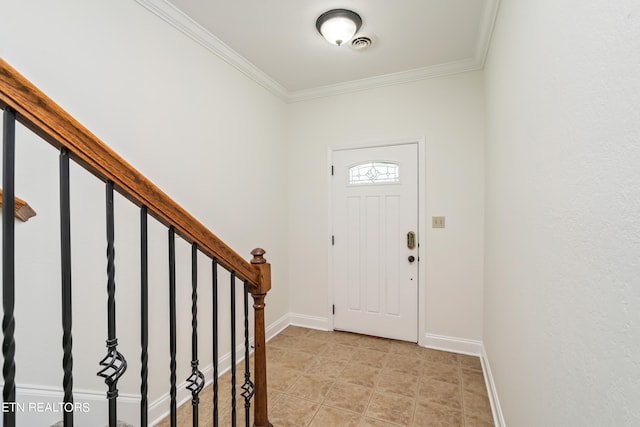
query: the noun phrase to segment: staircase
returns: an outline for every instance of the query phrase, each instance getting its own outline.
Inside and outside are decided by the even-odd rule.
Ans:
[[[25,174],[16,168],[16,150],[22,142],[16,125],[22,125],[58,151],[59,207],[49,207],[59,215],[59,264],[61,275],[42,286],[57,286],[60,290],[59,306],[61,317],[59,331],[62,346],[56,348],[41,348],[41,356],[62,358],[58,385],[48,384],[47,397],[58,401],[62,419],[54,426],[88,425],[79,409],[86,395],[97,392],[74,389],[74,365],[73,314],[86,303],[73,298],[86,283],[75,283],[72,265],[79,240],[72,235],[73,170],[79,166],[92,175],[103,189],[105,224],[95,233],[104,233],[105,258],[103,263],[106,330],[94,330],[106,340],[104,356],[95,360],[95,373],[104,383],[100,405],[104,404],[104,420],[91,419],[90,425],[127,426],[118,417],[119,401],[136,402],[140,410],[135,425],[145,426],[154,424],[159,418],[149,419],[150,407],[156,407],[157,402],[166,401],[171,426],[177,426],[177,406],[187,393],[192,407],[192,426],[200,425],[199,394],[207,382],[213,386],[214,394],[213,419],[216,426],[220,404],[228,401],[235,418],[236,410],[244,410],[247,427],[253,407],[253,426],[269,426],[267,399],[264,310],[265,298],[271,287],[270,265],[264,258],[265,250],[258,248],[251,252],[253,258],[248,262],[71,116],[0,58],[0,107],[3,111],[2,144],[2,240],[3,346],[3,426],[8,427],[19,425],[44,425],[16,391],[33,387],[16,381],[22,369],[29,371],[31,356],[19,361],[21,343],[16,341],[16,329],[21,317],[43,315],[37,312],[28,312],[29,302],[16,299],[25,283],[21,283],[21,260],[16,257],[16,243],[23,233],[17,232],[14,216],[16,205],[16,177]],[[137,253],[140,259],[137,283],[115,281],[118,276],[115,252],[124,250],[116,242],[116,208],[123,200],[132,205],[139,213]],[[129,328],[122,336],[122,327],[117,328],[116,297],[128,286],[135,286],[139,292],[138,311],[140,341],[138,354],[125,354],[119,341],[134,334]],[[150,326],[155,327],[156,319],[149,316],[158,309],[153,302],[158,293],[168,294],[167,325],[169,363],[166,372],[150,371]],[[167,244],[166,262],[168,266],[167,286],[155,279],[158,268],[150,259],[150,234],[163,226]],[[202,338],[198,330],[198,311],[212,317],[211,363],[205,368],[200,360]],[[190,247],[191,286],[189,295],[180,294],[180,278],[176,270],[184,271],[177,248]],[[190,374],[179,382],[177,375],[188,367],[178,365],[178,334],[191,336],[191,356],[188,368]],[[140,359],[139,394],[120,394],[120,380],[137,375],[128,368],[136,357]],[[226,368],[231,370],[231,396],[218,399],[218,379]],[[178,310],[179,301],[188,297],[191,303],[190,329],[180,328],[183,311]],[[151,392],[150,385],[159,375],[170,378],[165,398]],[[224,332],[219,324],[222,304],[230,309],[229,326]],[[205,286],[211,290],[212,300],[204,302],[197,299]],[[204,264],[208,265],[209,283],[202,283],[202,272],[197,270]],[[253,332],[250,326],[249,295],[253,300]],[[245,359],[245,371],[237,375],[236,364]],[[226,288],[230,301],[220,301]],[[252,352],[254,363],[253,369],[248,365]],[[228,343],[219,342],[221,338],[230,338]],[[45,318],[48,323],[60,320]]]

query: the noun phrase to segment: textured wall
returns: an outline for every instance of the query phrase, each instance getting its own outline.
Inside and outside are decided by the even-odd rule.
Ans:
[[[487,129],[486,164],[486,237],[484,341],[508,426],[640,425],[640,188],[640,4],[636,1],[502,1],[486,69]]]

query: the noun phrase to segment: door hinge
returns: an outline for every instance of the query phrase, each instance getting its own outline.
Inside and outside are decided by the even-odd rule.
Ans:
[[[335,237],[333,234],[331,237],[331,242],[332,246],[335,245]]]
[[[332,307],[332,314],[336,315],[335,314],[335,304],[333,304]]]
[[[331,169],[331,174],[333,177],[334,173],[334,167],[332,164]]]

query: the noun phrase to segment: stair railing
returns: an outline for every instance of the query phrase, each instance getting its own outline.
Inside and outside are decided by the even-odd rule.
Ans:
[[[249,407],[253,399],[253,426],[272,426],[268,420],[265,339],[264,300],[271,287],[270,265],[264,258],[265,251],[259,248],[252,251],[253,258],[249,263],[238,254],[25,78],[0,58],[0,107],[4,112],[3,141],[2,223],[3,369],[3,426],[10,427],[16,426],[15,341],[15,236],[14,227],[15,123],[19,122],[60,151],[60,203],[63,363],[63,423],[65,427],[73,426],[73,406],[72,303],[69,179],[69,162],[74,161],[105,183],[106,197],[107,245],[107,355],[101,360],[98,374],[106,382],[109,407],[109,427],[117,427],[118,380],[126,370],[126,359],[118,350],[116,327],[114,244],[114,192],[118,192],[140,208],[141,301],[141,386],[140,425],[148,426],[148,276],[147,219],[149,215],[167,227],[169,242],[169,269],[170,423],[171,427],[177,426],[176,375],[176,307],[175,240],[176,234],[192,245],[192,373],[187,382],[192,395],[193,425],[198,426],[198,396],[204,385],[204,376],[198,367],[197,296],[197,255],[201,252],[211,259],[213,275],[213,320],[214,326],[213,353],[214,425],[218,424],[218,390],[217,269],[221,267],[229,271],[232,287],[236,280],[244,284],[244,315],[245,371],[241,388],[244,399],[246,425],[249,426]],[[236,420],[235,292],[231,292],[232,328],[231,336],[232,404],[232,425]],[[248,294],[254,299],[254,377],[252,383],[249,369]]]

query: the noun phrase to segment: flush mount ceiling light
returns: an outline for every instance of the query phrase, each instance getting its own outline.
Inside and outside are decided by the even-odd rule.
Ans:
[[[324,13],[317,18],[316,27],[318,31],[325,39],[331,43],[339,46],[351,39],[359,29],[362,24],[362,19],[358,14],[352,11],[344,9],[334,9]]]

